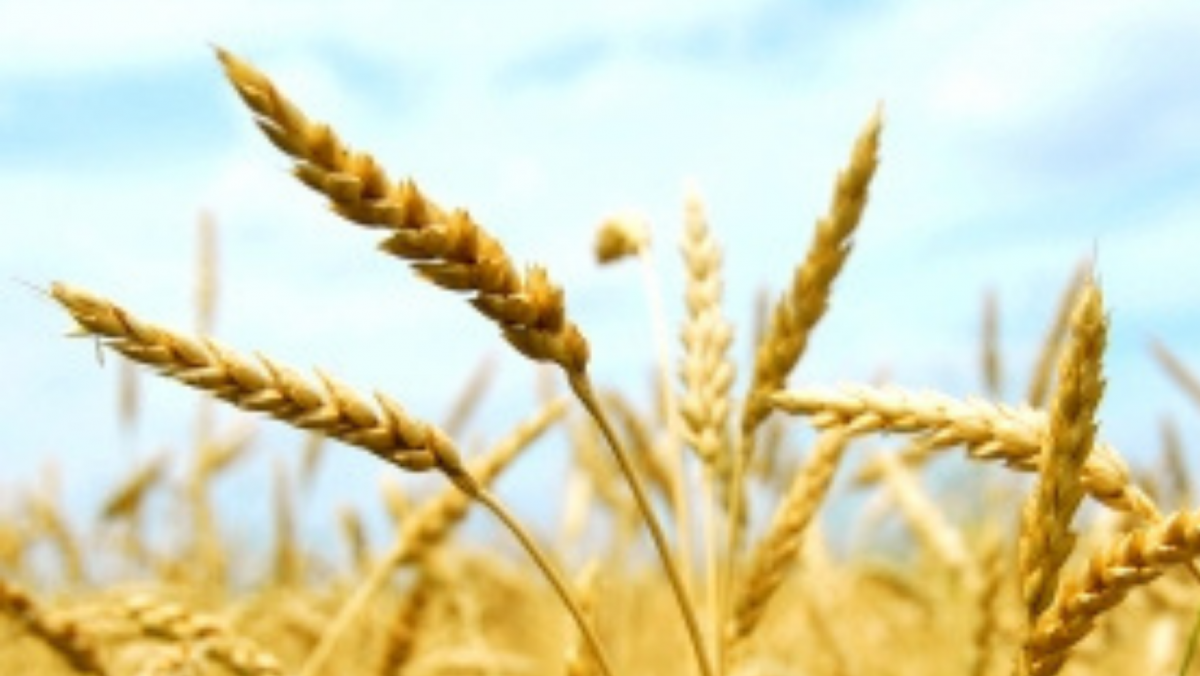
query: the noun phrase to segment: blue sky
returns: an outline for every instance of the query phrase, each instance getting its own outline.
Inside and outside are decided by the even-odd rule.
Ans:
[[[385,389],[418,415],[437,421],[481,356],[495,354],[502,376],[476,434],[494,436],[530,408],[535,375],[466,304],[415,280],[404,266],[373,252],[375,237],[338,221],[295,180],[223,80],[209,45],[220,44],[260,66],[313,117],[333,122],[350,144],[372,151],[394,176],[411,176],[441,204],[465,206],[522,261],[546,263],[567,292],[570,311],[592,341],[595,380],[644,396],[652,352],[638,272],[630,265],[598,270],[590,261],[590,236],[606,215],[633,210],[649,219],[672,322],[680,318],[678,242],[685,182],[697,184],[726,255],[728,315],[746,327],[756,289],[785,286],[859,129],[878,102],[885,107],[883,162],[855,251],[797,381],[833,383],[888,375],[900,384],[968,394],[980,391],[976,356],[981,298],[987,288],[999,293],[1011,399],[1017,399],[1061,288],[1079,259],[1095,253],[1113,324],[1103,432],[1136,461],[1150,459],[1162,413],[1179,416],[1187,440],[1200,430],[1193,407],[1169,385],[1147,353],[1147,340],[1157,336],[1200,369],[1200,298],[1195,261],[1200,244],[1199,8],[1187,2],[832,3],[747,1],[585,2],[452,2],[326,3],[0,2],[0,273],[36,284],[65,280],[113,297],[146,318],[175,327],[189,326],[196,218],[208,209],[220,226],[222,299],[216,335],[234,347],[265,352],[299,367],[319,366],[364,389]],[[132,455],[186,446],[195,399],[167,383],[145,381],[145,426],[133,442],[119,435],[114,416],[115,367],[99,368],[89,345],[59,339],[68,321],[18,282],[0,291],[5,319],[0,325],[0,447],[6,458],[5,484],[29,482],[52,457],[71,496],[85,504],[120,475]],[[330,490],[352,496],[379,475],[377,464],[341,452]],[[301,441],[276,425],[262,424],[262,446],[285,451]],[[558,470],[545,450],[522,472],[549,477]],[[734,345],[740,357],[749,351],[744,333]]]

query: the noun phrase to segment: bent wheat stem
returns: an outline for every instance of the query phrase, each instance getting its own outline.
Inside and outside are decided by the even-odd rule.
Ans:
[[[488,491],[482,489],[475,499],[491,511],[513,534],[552,584],[556,592],[570,612],[589,645],[604,676],[613,676],[609,660],[594,629],[576,599],[574,593],[558,571],[549,561],[528,532],[512,514]]]
[[[661,526],[654,514],[641,478],[634,470],[628,457],[600,406],[589,378],[585,372],[567,372],[570,386],[599,428],[606,440],[643,516],[652,540],[658,552],[685,624],[702,676],[715,676],[710,660],[706,651],[698,620],[686,586]]]
[[[247,358],[208,339],[189,337],[143,322],[108,300],[62,283],[54,283],[50,293],[76,320],[83,332],[101,338],[105,346],[157,369],[160,374],[223,399],[247,411],[261,411],[296,427],[319,430],[332,437],[364,449],[407,470],[440,469],[462,493],[488,507],[534,557],[604,664],[601,648],[568,589],[511,514],[505,511],[466,468],[452,442],[437,428],[411,418],[394,401],[377,393],[378,408],[371,406],[361,396],[324,374],[321,387],[311,385],[293,371],[260,355],[261,369]]]
[[[604,419],[585,376],[590,355],[587,340],[566,314],[564,295],[542,267],[532,267],[522,277],[502,244],[461,209],[447,211],[422,194],[412,181],[393,182],[370,154],[352,150],[340,140],[330,125],[315,123],[281,93],[267,76],[225,50],[216,53],[237,93],[256,116],[256,122],[270,141],[295,161],[294,173],[299,180],[328,198],[335,213],[360,226],[385,229],[390,234],[379,246],[387,253],[410,262],[419,276],[445,289],[473,293],[470,304],[498,325],[507,341],[527,358],[558,363],[578,394],[587,391],[586,406],[605,431],[652,534],[685,618],[705,676],[711,675],[692,608],[661,529],[640,484]]]
[[[453,526],[466,516],[469,505],[469,496],[451,486],[444,492],[426,503],[404,520],[397,539],[363,579],[340,610],[304,663],[300,676],[315,676],[322,672],[340,642],[370,602],[385,586],[399,566],[417,559],[446,537]],[[564,399],[550,401],[532,418],[518,426],[511,435],[471,465],[470,471],[480,485],[486,487],[523,451],[565,414],[566,406]]]

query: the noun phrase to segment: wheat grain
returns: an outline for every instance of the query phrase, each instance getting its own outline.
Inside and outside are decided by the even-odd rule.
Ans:
[[[597,262],[605,265],[622,259],[641,255],[650,246],[650,235],[648,225],[644,219],[634,214],[622,214],[605,219],[597,229],[594,241],[593,249]]]

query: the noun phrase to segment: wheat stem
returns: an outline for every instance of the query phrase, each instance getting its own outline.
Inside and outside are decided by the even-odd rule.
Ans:
[[[552,585],[557,594],[569,611],[592,651],[603,676],[613,676],[610,661],[592,625],[588,620],[570,587],[559,572],[542,552],[528,532],[512,514],[488,491],[482,489],[475,499],[489,509],[509,529]]]
[[[641,512],[670,584],[689,636],[702,676],[715,676],[705,648],[702,634],[694,607],[662,528],[650,504],[641,478],[634,470],[628,457],[601,408],[589,378],[584,371],[568,371],[569,384],[604,436]]]

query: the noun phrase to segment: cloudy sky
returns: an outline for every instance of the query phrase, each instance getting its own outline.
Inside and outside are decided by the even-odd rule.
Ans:
[[[595,267],[589,249],[595,225],[612,213],[633,211],[649,220],[671,321],[680,317],[678,243],[685,184],[698,186],[725,254],[728,316],[747,327],[756,291],[785,286],[858,131],[878,104],[886,111],[882,163],[856,249],[797,381],[831,383],[887,376],[902,384],[968,394],[980,391],[977,360],[981,299],[988,288],[999,295],[1009,398],[1018,399],[1062,287],[1081,258],[1095,256],[1113,323],[1104,433],[1137,461],[1152,459],[1160,415],[1176,414],[1189,437],[1200,430],[1194,407],[1164,378],[1146,350],[1156,336],[1200,369],[1200,87],[1200,9],[1188,2],[831,3],[752,0],[575,3],[445,1],[372,3],[220,2],[0,3],[0,269],[7,288],[0,288],[0,446],[6,460],[5,485],[33,480],[53,457],[68,493],[86,503],[120,475],[132,455],[187,447],[195,399],[167,383],[145,380],[143,427],[133,440],[120,434],[114,417],[116,368],[98,363],[91,345],[60,338],[70,322],[25,285],[65,280],[119,300],[147,319],[184,329],[191,325],[196,220],[207,210],[219,223],[221,303],[216,333],[226,344],[270,354],[299,367],[319,366],[364,389],[385,389],[420,416],[437,421],[482,356],[494,355],[501,377],[476,434],[493,437],[530,408],[535,369],[515,357],[468,305],[414,279],[404,266],[373,252],[374,236],[341,223],[287,173],[288,163],[260,136],[218,69],[210,45],[219,44],[254,62],[313,117],[333,122],[349,143],[373,152],[394,176],[410,176],[443,205],[465,206],[523,262],[544,262],[566,290],[570,312],[591,339],[595,380],[644,398],[653,352],[637,266]],[[335,471],[347,492],[375,479],[378,465],[341,453]],[[301,441],[275,425],[260,425],[263,443],[285,451]],[[749,351],[744,332],[735,346],[740,359]]]

